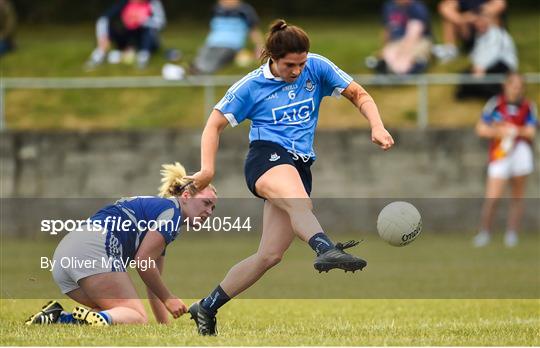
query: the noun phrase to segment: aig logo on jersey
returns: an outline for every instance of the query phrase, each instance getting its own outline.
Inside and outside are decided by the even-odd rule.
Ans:
[[[272,109],[272,112],[274,120],[274,124],[279,125],[294,125],[304,123],[309,121],[312,113],[315,109],[314,105],[313,98],[308,99],[304,100],[279,107]]]

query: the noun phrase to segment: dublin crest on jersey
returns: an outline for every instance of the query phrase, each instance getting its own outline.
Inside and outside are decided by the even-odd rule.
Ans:
[[[312,92],[315,88],[315,84],[309,79],[307,79],[306,83],[305,88],[308,92]]]

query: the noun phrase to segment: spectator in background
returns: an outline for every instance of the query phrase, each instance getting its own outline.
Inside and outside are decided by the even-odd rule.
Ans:
[[[209,74],[213,73],[234,60],[236,55],[245,47],[247,37],[250,37],[255,46],[255,57],[259,58],[262,52],[263,44],[263,35],[258,27],[259,19],[256,12],[252,6],[239,0],[219,0],[213,10],[213,14],[210,23],[210,31],[206,39],[205,45],[199,50],[195,59],[191,67],[191,72],[197,74]]]
[[[472,66],[467,72],[478,78],[482,78],[487,74],[502,74],[518,70],[518,60],[516,48],[513,40],[506,29],[496,24],[493,17],[481,13],[477,18],[474,27],[477,34],[472,51],[470,55]],[[456,93],[457,99],[474,98],[474,97],[486,99],[501,92],[501,86],[498,84],[471,84],[467,85],[460,85]]]
[[[0,56],[4,55],[15,48],[15,44],[14,40],[16,25],[16,14],[12,5],[9,0],[0,0]]]
[[[382,59],[375,61],[373,57],[366,58],[366,65],[373,68],[380,73],[389,73],[402,74],[421,73],[427,68],[431,47],[431,34],[429,13],[427,8],[422,2],[414,0],[391,0],[386,2],[383,6],[384,37],[385,45],[382,51]]]
[[[442,18],[442,22],[443,44],[434,46],[433,54],[444,63],[452,60],[457,57],[458,53],[457,42],[460,40],[464,49],[468,54],[473,48],[477,32],[476,23],[480,16],[487,16],[493,24],[504,28],[504,15],[506,8],[506,0],[442,0],[439,4],[438,10]]]
[[[480,231],[475,237],[473,242],[476,247],[483,247],[491,241],[491,231],[496,205],[503,193],[506,184],[510,181],[511,189],[511,199],[510,210],[504,242],[507,247],[514,247],[518,242],[517,233],[523,210],[523,198],[527,176],[533,172],[533,153],[531,144],[536,132],[537,120],[536,106],[524,98],[525,85],[523,77],[516,73],[510,73],[503,86],[503,93],[492,98],[487,102],[481,118],[476,127],[476,131],[479,136],[490,139],[488,175],[487,180],[485,199],[482,211]]]
[[[159,47],[159,31],[163,29],[166,23],[165,13],[162,4],[159,0],[121,0],[114,5],[97,20],[96,27],[97,47],[92,53],[90,58],[86,64],[87,69],[92,69],[104,62],[107,54],[113,45],[119,50],[123,51],[125,61],[129,63],[133,62],[134,50],[136,51],[136,63],[139,68],[144,68],[148,64],[151,53],[155,52]],[[120,51],[114,50],[109,53],[109,61],[112,63],[118,63],[121,59]]]

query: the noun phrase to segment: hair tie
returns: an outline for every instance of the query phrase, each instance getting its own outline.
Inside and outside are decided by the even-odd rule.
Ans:
[[[279,29],[281,30],[286,28],[287,27],[287,23],[283,22],[285,23],[282,23]]]
[[[193,184],[194,182],[192,181],[190,181],[185,184],[181,186],[180,186],[178,190],[182,192],[189,186]]]

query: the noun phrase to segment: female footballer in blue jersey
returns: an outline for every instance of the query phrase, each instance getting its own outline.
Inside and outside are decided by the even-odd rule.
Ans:
[[[188,219],[199,218],[203,221],[212,214],[217,197],[215,189],[212,185],[198,191],[186,176],[186,171],[179,163],[163,165],[162,174],[162,183],[158,197],[144,196],[125,198],[103,208],[90,218],[91,226],[68,233],[59,244],[54,254],[52,271],[54,279],[61,291],[75,301],[90,308],[76,307],[72,313],[65,312],[57,301],[51,301],[27,320],[25,324],[84,323],[94,325],[127,324],[139,324],[146,323],[148,319],[143,305],[126,270],[126,265],[133,265],[146,285],[151,307],[156,319],[160,323],[169,323],[169,313],[176,319],[187,311],[186,305],[167,288],[161,277],[165,260],[165,249],[179,234],[181,225]]]
[[[361,270],[367,264],[364,260],[342,251],[358,242],[334,244],[325,233],[313,213],[310,198],[312,183],[310,167],[315,159],[313,143],[320,102],[324,96],[346,96],[370,122],[372,141],[384,150],[390,149],[394,142],[382,123],[377,107],[370,95],[348,75],[326,58],[309,52],[310,44],[308,36],[301,28],[289,25],[283,20],[277,20],[271,26],[265,45],[266,63],[243,78],[231,87],[212,112],[203,131],[201,143],[201,170],[190,177],[197,188],[202,189],[210,183],[215,173],[215,160],[220,134],[228,124],[235,126],[248,118],[251,122],[249,150],[245,164],[245,176],[248,187],[253,194],[265,199],[262,236],[258,251],[254,254],[232,267],[224,279],[209,296],[191,306],[189,310],[198,327],[198,332],[203,335],[216,335],[216,311],[229,300],[251,286],[269,269],[278,263],[296,236],[308,243],[317,255],[314,265],[317,270],[322,271],[338,268],[347,271]]]

